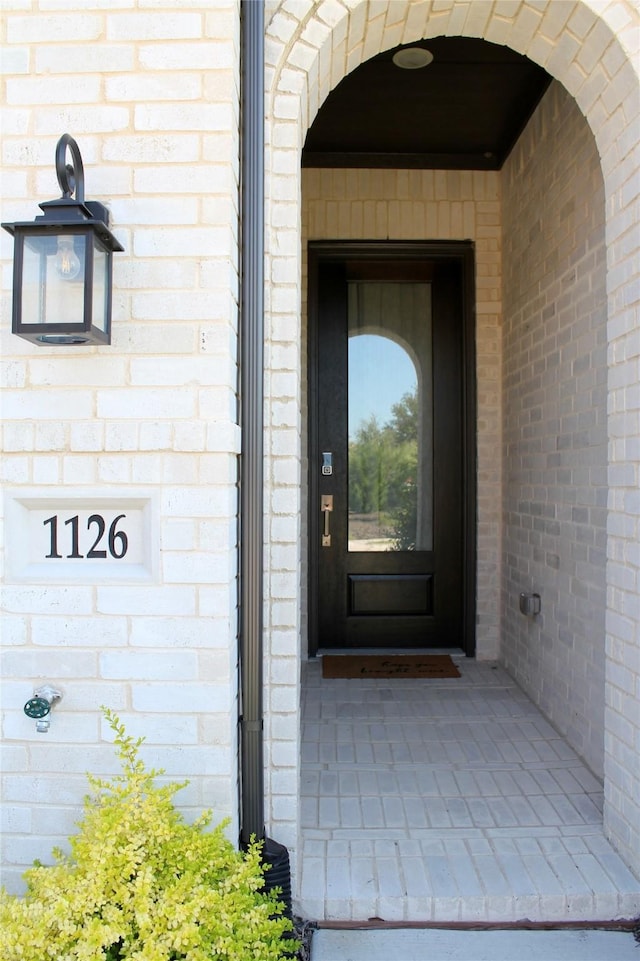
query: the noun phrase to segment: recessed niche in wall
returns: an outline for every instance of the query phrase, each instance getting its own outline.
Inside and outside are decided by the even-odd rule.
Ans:
[[[114,583],[150,582],[157,580],[159,554],[158,513],[155,495],[129,490],[123,492],[48,488],[44,490],[5,491],[5,513],[6,523],[5,556],[8,583]]]

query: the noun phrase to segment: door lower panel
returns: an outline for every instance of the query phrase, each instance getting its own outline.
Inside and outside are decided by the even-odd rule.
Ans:
[[[349,616],[366,615],[418,615],[429,616],[433,615],[433,578],[431,574],[383,575],[350,574],[348,578],[349,586],[349,603],[348,612]]]

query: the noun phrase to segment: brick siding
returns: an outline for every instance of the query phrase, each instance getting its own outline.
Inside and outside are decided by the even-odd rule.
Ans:
[[[606,253],[604,231],[604,188],[594,139],[573,99],[556,83],[551,87],[503,169],[504,235],[504,496],[503,627],[501,655],[507,668],[598,775],[603,778],[604,743],[607,473]],[[534,618],[523,617],[518,608],[519,591],[541,594],[542,613]]]
[[[156,497],[160,545],[159,580],[149,584],[9,584],[4,589],[3,656],[4,882],[11,888],[35,856],[47,861],[52,847],[72,832],[87,788],[85,771],[107,772],[114,765],[99,705],[116,708],[132,734],[146,736],[145,757],[177,779],[192,779],[177,799],[189,816],[211,806],[217,819],[231,815],[230,837],[237,838],[236,682],[237,455],[240,447],[236,411],[239,14],[236,0],[189,4],[120,2],[40,3],[3,3],[3,220],[29,220],[39,212],[36,203],[58,195],[54,162],[56,140],[66,131],[77,139],[84,161],[87,198],[106,201],[125,252],[114,256],[113,345],[96,349],[40,349],[9,335],[12,239],[2,230],[3,288],[1,348],[4,375],[2,480],[7,491],[32,487],[56,497],[78,489],[141,490]],[[21,709],[37,685],[49,680],[64,691],[47,735],[39,734]]]
[[[106,773],[112,761],[97,706],[106,702],[121,712],[132,733],[148,736],[147,756],[177,777],[192,776],[180,803],[189,811],[208,806],[237,820],[236,681],[237,460],[239,439],[236,411],[238,286],[239,0],[86,0],[6,0],[0,25],[3,54],[3,220],[31,219],[39,202],[57,195],[53,150],[65,130],[77,138],[84,158],[87,197],[108,202],[125,253],[114,255],[114,331],[112,347],[50,351],[33,347],[9,335],[12,240],[1,231],[2,283],[3,481],[6,490],[147,489],[156,495],[161,549],[160,580],[148,585],[7,584],[4,597],[3,658],[4,876],[10,887],[33,857],[46,858],[78,815],[87,768]],[[603,174],[607,248],[608,475],[606,654],[604,695],[606,829],[630,864],[640,861],[638,754],[640,463],[637,249],[638,9],[630,0],[594,5],[591,1],[496,3],[330,0],[268,0],[266,10],[267,258],[265,608],[267,819],[271,835],[291,848],[294,871],[298,829],[299,668],[305,652],[303,489],[305,482],[301,221],[308,236],[327,229],[382,230],[370,220],[373,185],[356,174],[363,207],[352,210],[349,184],[329,186],[349,203],[312,225],[301,205],[300,153],[306,132],[328,92],[363,60],[397,44],[435,35],[477,36],[512,47],[548,69],[566,88],[593,131]],[[400,171],[374,185],[382,197],[387,228],[405,235],[475,236],[478,254],[480,450],[479,650],[489,657],[499,641],[501,469],[494,455],[501,445],[499,249],[502,235],[499,192],[479,195],[475,176],[425,174],[418,187]],[[575,553],[570,612],[584,625],[583,581],[593,601],[601,597],[602,506],[563,499],[569,542],[587,553],[587,568]],[[48,735],[38,735],[21,711],[35,683],[58,680],[65,694]],[[585,398],[592,363],[602,343],[579,343],[570,371]],[[522,670],[522,642],[510,607],[516,582],[510,569],[505,602],[513,670]],[[596,442],[580,452],[590,470],[600,470],[602,423],[595,421]],[[529,555],[528,582],[555,569]],[[599,738],[597,719],[590,730],[578,725],[588,753]],[[587,661],[595,672],[598,646],[592,633]],[[509,325],[521,322],[521,306],[509,302]],[[583,499],[603,480],[579,480]],[[571,682],[577,692],[579,677],[576,657]],[[553,648],[567,646],[558,629]]]

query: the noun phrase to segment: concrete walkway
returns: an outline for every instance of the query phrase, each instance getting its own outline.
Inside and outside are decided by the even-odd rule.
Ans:
[[[311,961],[640,961],[640,947],[631,933],[618,931],[586,930],[525,931],[519,930],[466,931],[423,929],[375,930],[334,930],[322,929],[313,933]]]
[[[310,920],[422,922],[612,921],[640,915],[640,884],[605,838],[602,825],[603,786],[500,666],[460,658],[461,678],[436,680],[384,679],[322,680],[320,660],[305,665],[301,792],[302,820],[301,878],[296,913]]]

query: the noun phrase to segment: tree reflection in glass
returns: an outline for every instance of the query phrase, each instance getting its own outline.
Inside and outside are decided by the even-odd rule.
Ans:
[[[350,283],[349,307],[349,551],[429,550],[431,540],[431,339],[428,283]]]

